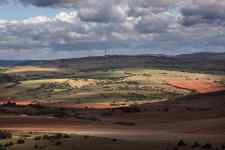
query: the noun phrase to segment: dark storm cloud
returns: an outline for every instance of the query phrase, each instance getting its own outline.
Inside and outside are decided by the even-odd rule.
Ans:
[[[27,5],[31,5],[39,7],[48,7],[59,6],[63,6],[69,4],[67,5],[71,5],[75,4],[81,0],[1,0],[0,2],[0,6],[2,4],[12,3],[16,3],[23,4],[25,6]]]
[[[19,0],[22,4],[27,5],[31,4],[32,5],[40,7],[52,6],[57,4],[61,4],[64,3],[64,0]]]
[[[212,1],[204,1],[206,2],[200,1],[196,1],[191,5],[184,8],[182,8],[181,12],[183,16],[182,24],[185,26],[190,26],[198,24],[212,24],[225,25],[225,1],[221,1],[216,0]]]
[[[158,14],[159,15],[152,15],[146,16],[139,20],[135,27],[136,27],[137,31],[144,34],[153,33],[160,33],[167,32],[170,22],[169,18],[167,16],[163,16]]]
[[[24,20],[16,20],[12,21],[6,20],[0,20],[0,58],[13,56],[23,58],[27,57],[36,58],[42,58],[67,57],[71,57],[75,55],[88,55],[90,51],[99,54],[107,48],[120,53],[132,54],[136,54],[144,52],[149,53],[153,52],[174,54],[187,52],[212,51],[224,51],[225,47],[225,0],[187,0],[183,1],[179,0],[3,0],[0,4],[12,1],[22,4],[26,7],[27,5],[31,5],[39,7],[51,7],[59,9],[63,8],[61,13],[56,14],[56,16],[52,17],[41,16],[29,18]],[[66,9],[70,6],[75,9]]]

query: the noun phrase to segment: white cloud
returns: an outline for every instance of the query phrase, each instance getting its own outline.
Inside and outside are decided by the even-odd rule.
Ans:
[[[225,31],[223,21],[225,5],[223,1],[212,0],[208,1],[200,0],[189,0],[185,1],[173,0],[170,1],[166,0],[90,0],[79,1],[75,0],[69,0],[47,1],[50,2],[31,0],[33,1],[19,0],[25,4],[37,5],[39,7],[57,7],[57,9],[63,8],[61,12],[52,17],[40,16],[36,16],[23,20],[16,20],[12,21],[6,20],[0,20],[0,54],[0,58],[4,58],[7,52],[15,56],[12,51],[23,53],[28,53],[30,58],[33,53],[33,58],[43,58],[48,56],[50,59],[50,54],[57,57],[61,55],[71,57],[71,55],[76,53],[81,55],[86,54],[90,51],[94,52],[103,50],[107,48],[123,53],[122,51],[133,53],[136,51],[145,52],[143,51],[151,52],[151,50],[157,50],[162,53],[166,52],[175,53],[188,52],[185,50],[198,51],[206,50],[209,51],[224,51],[225,46],[224,39]],[[67,9],[64,4],[72,4],[77,6],[73,9]],[[188,27],[184,21],[192,21]],[[39,51],[41,55],[36,55]],[[23,56],[18,54],[18,58]]]

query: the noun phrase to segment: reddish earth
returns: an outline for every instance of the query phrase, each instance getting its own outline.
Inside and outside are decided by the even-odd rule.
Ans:
[[[96,136],[111,137],[120,138],[130,140],[159,141],[169,141],[182,139],[189,140],[200,140],[207,141],[215,143],[219,143],[224,142],[225,138],[225,128],[224,130],[225,122],[225,117],[221,116],[215,116],[219,114],[217,114],[206,116],[206,114],[202,114],[198,115],[193,113],[189,114],[188,112],[185,113],[173,112],[166,114],[162,112],[154,112],[150,113],[128,115],[124,114],[110,118],[103,119],[103,122],[95,122],[83,121],[71,118],[66,119],[62,119],[42,117],[22,117],[16,116],[12,117],[6,116],[7,117],[0,116],[0,128],[14,131],[33,132],[55,132],[85,134]],[[129,121],[135,122],[136,126],[123,126],[114,124],[112,123],[121,120],[131,122]],[[127,119],[123,118],[127,117]]]
[[[75,104],[69,103],[71,104],[67,103],[42,103],[39,105],[49,107],[54,107],[71,108],[89,108],[98,109],[102,109],[115,108],[120,106],[112,106],[111,103],[89,103]],[[18,105],[24,106],[32,104],[36,104],[31,100],[27,100],[13,99],[0,99],[0,105],[5,104],[12,103]]]
[[[158,141],[164,142],[177,141],[181,139],[192,141],[200,141],[214,143],[223,143],[225,140],[225,109],[224,111],[225,106],[224,99],[225,95],[220,93],[222,95],[216,96],[203,96],[200,101],[198,97],[186,100],[181,100],[173,102],[164,102],[149,104],[144,104],[141,106],[147,110],[140,113],[128,113],[114,112],[112,116],[97,116],[102,121],[92,122],[93,121],[80,120],[73,118],[65,118],[41,117],[4,116],[0,115],[0,128],[15,131],[32,132],[51,132],[74,133],[88,135],[108,137],[115,138],[119,138],[127,140]],[[128,126],[115,124],[115,122],[133,122],[135,126]]]
[[[203,94],[182,99],[170,102],[171,101],[148,104],[143,104],[141,107],[145,108],[145,111],[138,113],[129,113],[115,112],[110,116],[104,116],[96,114],[91,114],[97,116],[101,121],[94,122],[85,120],[80,120],[73,118],[58,118],[39,116],[41,117],[32,117],[16,116],[0,115],[0,129],[5,129],[15,131],[32,132],[52,132],[73,133],[97,136],[121,138],[121,139],[149,141],[162,141],[167,142],[180,140],[180,139],[192,141],[200,141],[214,143],[223,143],[225,140],[225,95],[223,91],[211,94]],[[131,122],[135,124],[133,126],[119,125],[114,123],[116,122]]]
[[[43,106],[50,107],[54,107],[71,108],[76,108],[87,109],[85,108],[90,109],[108,109],[115,108],[126,107],[130,105],[131,104],[133,103],[131,103],[117,102],[116,104],[112,104],[111,102],[93,103],[83,103],[79,104],[67,103],[60,102],[56,103],[50,103],[40,104]],[[166,101],[166,99],[162,99],[164,100],[155,100],[147,101],[135,102],[138,104],[146,104]]]
[[[225,87],[220,85],[220,84],[213,82],[215,81],[209,80],[197,80],[194,79],[190,80],[171,80],[167,82],[170,85],[175,86],[173,87],[184,89],[191,90],[201,93],[205,93],[218,91],[223,90],[225,89]]]
[[[56,107],[71,108],[83,108],[81,109],[86,108],[101,109],[115,108],[117,106],[113,106],[109,103],[86,103],[78,104],[74,104],[70,103],[72,104],[60,103],[51,103],[47,104],[41,104],[41,105],[49,107]]]
[[[117,103],[116,105],[112,105],[112,103],[111,102],[97,103],[83,103],[79,104],[67,103],[60,102],[56,103],[36,103],[31,100],[27,100],[11,99],[10,100],[4,99],[0,99],[0,105],[10,103],[15,103],[13,104],[24,106],[32,104],[38,104],[45,107],[49,107],[66,108],[72,108],[89,109],[106,109],[117,108],[127,106],[130,104],[126,103],[128,104],[122,103]],[[145,101],[139,103],[141,104],[145,104],[158,102],[165,101],[165,100],[155,100],[150,101]]]
[[[17,105],[25,105],[23,106],[28,105],[29,105],[33,103],[33,101],[31,100],[22,100],[16,99],[18,100],[14,99],[13,100],[11,99],[0,99],[0,105],[9,103],[13,103]]]

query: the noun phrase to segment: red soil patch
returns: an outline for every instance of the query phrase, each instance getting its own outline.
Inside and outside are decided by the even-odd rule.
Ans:
[[[58,103],[51,103],[47,104],[40,104],[43,106],[52,107],[56,107],[71,108],[79,108],[83,109],[86,108],[101,109],[107,109],[114,108],[114,106],[113,106],[109,103],[90,103],[74,104]]]
[[[170,85],[175,86],[173,87],[184,89],[196,91],[200,93],[205,93],[218,91],[223,90],[225,89],[225,87],[218,84],[211,80],[197,80],[191,79],[193,80],[171,80],[167,82]]]
[[[32,104],[34,102],[31,100],[20,100],[16,99],[18,100],[12,99],[0,99],[0,105],[4,104],[13,103],[17,105],[22,105],[23,106]]]
[[[57,103],[43,103],[39,104],[42,106],[49,107],[56,107],[60,108],[58,107],[65,108],[74,108],[83,109],[87,108],[92,109],[108,109],[117,108],[126,107],[132,104],[133,103],[116,102],[118,103],[113,104],[110,102],[94,103],[80,103],[82,104],[70,103],[59,102]],[[162,100],[158,100],[144,101],[138,102],[136,103],[142,105],[144,104],[161,103],[159,102],[168,101],[164,99]]]

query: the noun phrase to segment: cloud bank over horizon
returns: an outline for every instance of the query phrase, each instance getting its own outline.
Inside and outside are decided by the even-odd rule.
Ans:
[[[24,9],[30,5],[45,9],[50,7],[61,11],[52,17],[47,16],[33,16],[26,19],[0,19],[0,59],[48,59],[102,55],[105,49],[110,49],[112,54],[149,54],[153,53],[168,54],[172,55],[184,53],[189,53],[205,51],[210,52],[225,52],[225,1],[221,0],[188,0],[184,1],[176,0],[1,0],[0,7],[11,4],[24,6]]]

